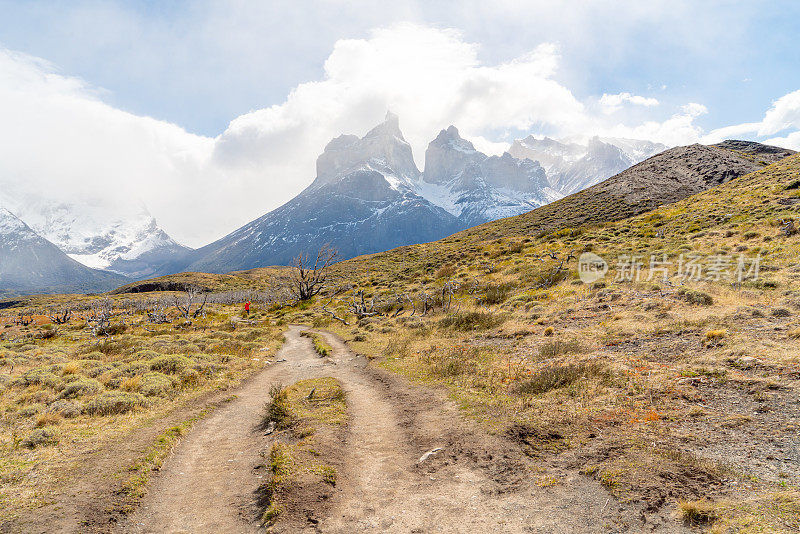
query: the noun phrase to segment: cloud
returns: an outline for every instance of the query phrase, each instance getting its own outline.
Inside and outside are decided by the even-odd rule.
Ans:
[[[800,131],[800,90],[796,90],[781,97],[772,103],[772,107],[766,111],[761,121],[757,122],[744,123],[722,127],[713,130],[703,137],[703,142],[711,143],[742,136],[755,136],[759,137],[774,136],[763,140],[763,142],[791,149],[800,150]],[[792,132],[787,132],[785,136],[776,136],[774,135],[789,130],[796,130]]]
[[[553,136],[602,135],[647,139],[673,145],[696,142],[704,133],[694,120],[708,110],[702,104],[690,103],[671,115],[626,121],[625,113],[607,114],[602,107],[631,105],[646,113],[655,113],[659,101],[625,92],[581,100],[557,78],[561,59],[558,46],[546,42],[512,59],[493,63],[483,60],[480,45],[466,41],[460,31],[407,24],[372,30],[366,38],[337,40],[318,79],[297,85],[281,103],[251,111],[231,120],[225,131],[214,137],[194,135],[177,125],[117,109],[105,102],[107,93],[36,58],[0,48],[0,187],[26,189],[57,198],[86,198],[122,209],[134,199],[143,201],[168,233],[193,247],[206,244],[289,200],[314,180],[316,158],[330,139],[343,133],[364,134],[390,110],[399,115],[402,129],[421,167],[426,145],[443,128],[454,123],[465,137],[473,140],[478,148],[497,154],[512,138],[533,133]],[[769,128],[796,123],[794,101],[780,99],[769,116]]]
[[[651,107],[659,105],[659,101],[655,98],[644,97],[639,95],[632,95],[629,91],[616,94],[610,94],[604,93],[600,99],[599,102],[605,113],[613,113],[621,109],[625,103],[627,103],[638,106]]]

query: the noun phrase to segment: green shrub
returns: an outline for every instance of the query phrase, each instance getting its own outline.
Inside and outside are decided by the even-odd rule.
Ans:
[[[26,372],[19,378],[15,381],[20,385],[40,385],[52,388],[58,387],[62,382],[61,378],[46,368],[36,368]]]
[[[534,374],[531,378],[520,383],[516,388],[517,393],[525,395],[537,395],[568,386],[583,378],[587,378],[599,376],[606,376],[610,373],[598,362],[584,363],[548,366]]]
[[[120,365],[115,372],[115,377],[124,377],[129,378],[135,376],[144,374],[151,370],[151,362],[138,360],[129,363]]]
[[[712,297],[706,293],[700,291],[682,288],[682,289],[678,291],[678,295],[686,301],[691,304],[708,306],[713,304],[714,301]]]
[[[159,372],[151,372],[144,375],[141,380],[141,384],[138,391],[143,395],[150,397],[151,396],[158,396],[165,397],[171,394],[173,390],[173,380],[168,376]]]
[[[501,315],[485,312],[462,312],[447,316],[439,321],[439,327],[450,328],[462,331],[468,331],[493,328],[502,324],[505,320]]]
[[[46,428],[40,428],[33,431],[21,441],[21,445],[29,449],[33,449],[39,446],[48,445],[54,445],[58,443],[58,438],[56,433],[52,429]]]
[[[46,412],[53,413],[60,415],[65,418],[72,418],[80,415],[82,408],[80,404],[76,402],[67,400],[56,400],[47,407]]]
[[[84,412],[90,415],[100,415],[102,416],[127,413],[138,407],[147,407],[149,403],[145,397],[140,394],[115,391],[113,392],[106,392],[99,395],[84,407]]]
[[[154,358],[150,362],[150,366],[151,370],[169,374],[177,374],[184,369],[189,367],[193,362],[184,356],[172,354],[173,355],[165,355]]]
[[[278,429],[283,429],[288,428],[292,425],[293,421],[287,389],[280,384],[272,385],[269,393],[271,398],[265,407],[265,411],[261,424],[265,427],[273,421]]]
[[[59,399],[68,399],[86,395],[92,395],[101,391],[104,387],[96,380],[91,378],[79,377],[66,385],[59,395]]]

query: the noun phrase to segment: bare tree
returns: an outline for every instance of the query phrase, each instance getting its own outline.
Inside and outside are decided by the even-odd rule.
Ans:
[[[66,307],[62,309],[51,309],[48,314],[49,317],[52,323],[57,325],[64,324],[68,323],[72,316],[72,308]]]
[[[328,284],[330,276],[329,269],[334,262],[338,254],[336,250],[328,245],[323,245],[317,253],[313,262],[307,254],[301,254],[296,257],[293,262],[295,269],[292,277],[291,284],[293,293],[296,298],[301,301],[309,300],[318,294],[326,288]]]
[[[175,306],[183,317],[188,321],[203,314],[205,306],[208,300],[208,292],[202,292],[203,296],[202,303],[192,312],[192,308],[195,303],[199,303],[199,295],[201,292],[197,287],[191,286],[186,289],[186,297],[185,304],[182,304],[177,296],[174,297]]]

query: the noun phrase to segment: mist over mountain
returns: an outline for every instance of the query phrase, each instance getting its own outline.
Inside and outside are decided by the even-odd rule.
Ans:
[[[36,292],[85,292],[111,289],[124,282],[124,277],[115,274],[91,269],[70,258],[56,246],[39,235],[20,219],[5,208],[0,207],[0,295]]]
[[[159,226],[146,207],[137,202],[118,198],[112,191],[94,198],[82,198],[58,199],[49,194],[24,193],[13,189],[0,192],[0,201],[12,211],[38,234],[55,245],[73,259],[92,269],[101,269],[136,279],[146,278],[169,270],[168,265],[192,250],[177,243]]]
[[[434,240],[479,223],[525,212],[561,197],[551,188],[542,166],[532,160],[519,160],[506,153],[502,156],[486,156],[461,137],[454,125],[442,131],[426,150],[424,173],[416,167],[411,148],[403,136],[397,115],[388,112],[385,120],[362,137],[343,135],[333,139],[317,159],[317,176],[309,187],[288,203],[192,254],[193,260],[185,270],[221,272],[288,263],[300,253],[311,253],[324,244],[332,244],[344,258],[404,245]]]
[[[667,145],[641,140],[592,137],[582,143],[574,140],[557,140],[546,137],[540,139],[533,136],[514,141],[508,151],[513,157],[526,158],[540,162],[545,169],[550,182],[555,189],[566,196],[596,184],[654,155],[667,149]]]

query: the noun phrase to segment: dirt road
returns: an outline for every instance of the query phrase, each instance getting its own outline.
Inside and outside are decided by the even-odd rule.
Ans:
[[[301,327],[291,327],[275,363],[236,392],[237,397],[196,425],[153,480],[138,510],[117,527],[120,532],[151,533],[213,532],[218,533],[259,532],[254,492],[263,480],[256,467],[264,462],[259,453],[268,446],[270,438],[256,429],[272,383],[290,384],[301,379],[329,376],[339,379],[347,395],[349,418],[344,454],[345,461],[330,514],[291,531],[346,533],[359,532],[598,532],[681,531],[681,527],[667,518],[649,518],[645,527],[639,509],[618,504],[597,484],[576,473],[556,473],[554,485],[537,483],[546,474],[504,439],[491,437],[464,419],[442,394],[412,385],[367,366],[365,359],[352,353],[336,336],[322,332],[335,351],[329,358],[319,358],[308,339],[300,336]],[[437,447],[442,449],[420,463],[422,454]]]

